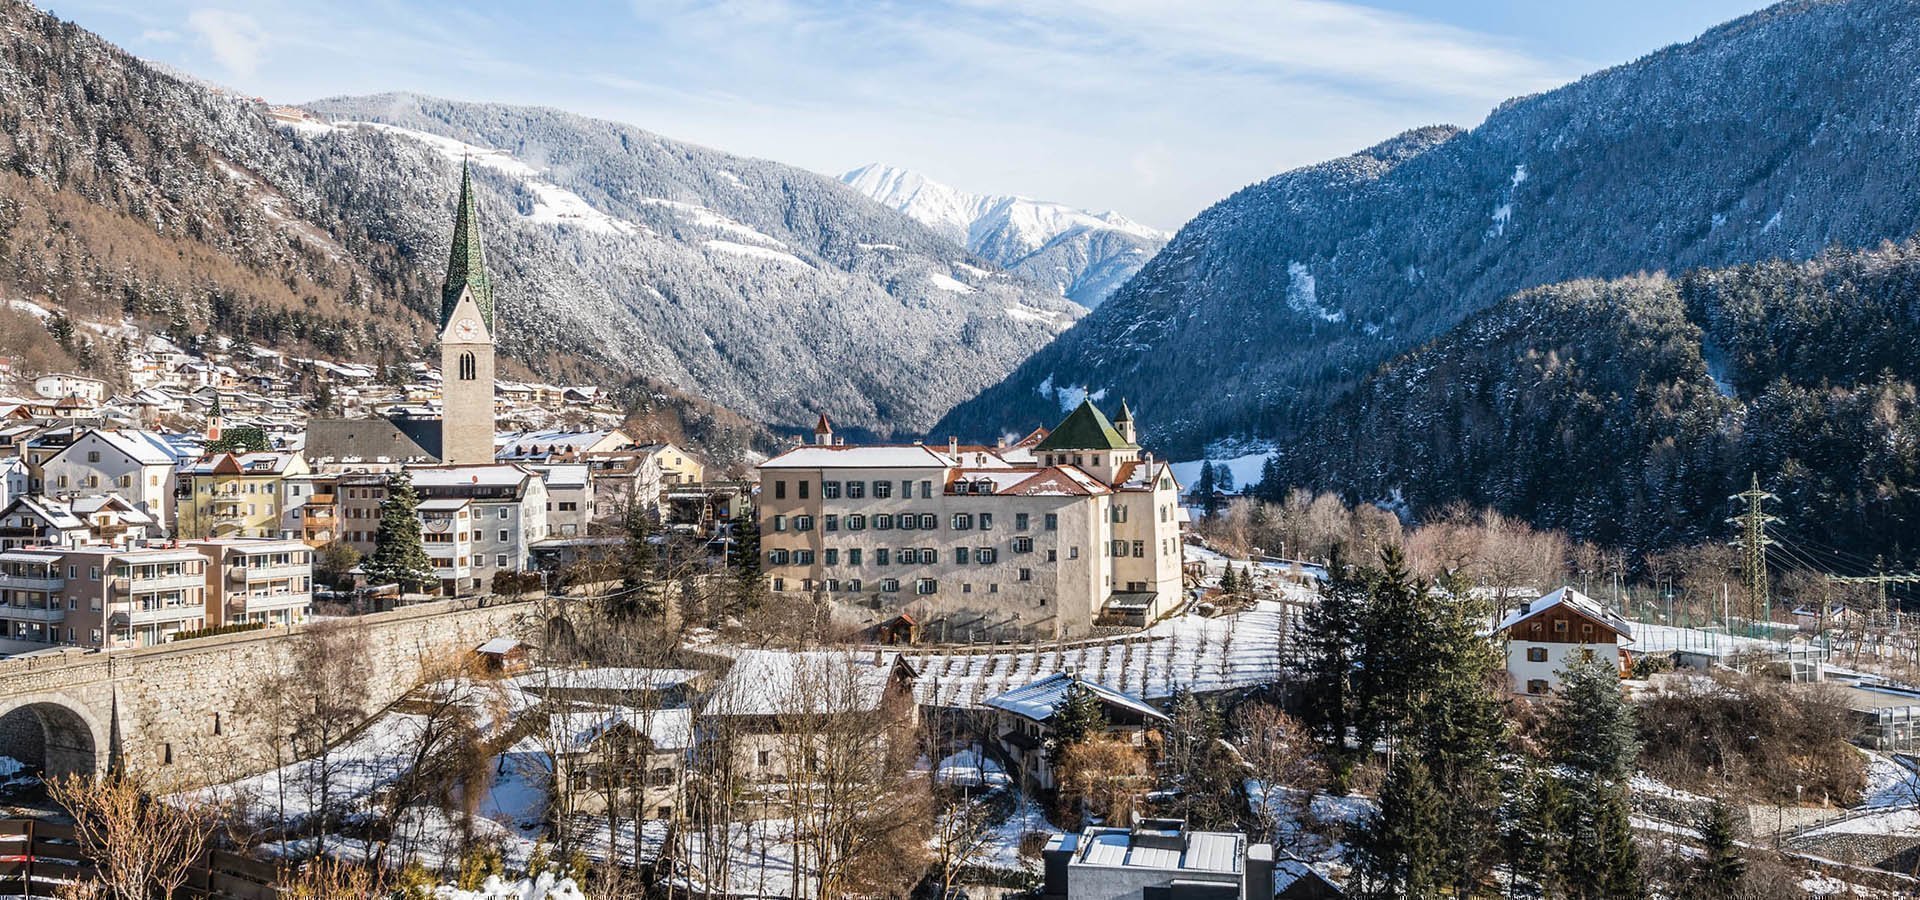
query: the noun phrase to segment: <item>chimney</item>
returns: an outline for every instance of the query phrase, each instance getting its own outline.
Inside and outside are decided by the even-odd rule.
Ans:
[[[1244,896],[1266,898],[1274,896],[1274,878],[1275,856],[1273,845],[1265,843],[1256,843],[1248,848],[1245,868],[1246,888]]]
[[[957,457],[958,449],[957,436],[949,436],[949,454]]]

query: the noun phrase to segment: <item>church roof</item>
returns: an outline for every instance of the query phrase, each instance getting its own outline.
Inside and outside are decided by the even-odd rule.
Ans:
[[[1136,446],[1127,441],[1100,410],[1088,398],[1077,407],[1033,449],[1040,451],[1069,450],[1103,450],[1132,449]]]
[[[485,266],[479,216],[471,178],[470,165],[463,162],[459,202],[457,208],[448,267],[443,289],[439,326],[445,327],[464,290],[470,293],[488,331],[494,331],[494,302],[491,283]]]

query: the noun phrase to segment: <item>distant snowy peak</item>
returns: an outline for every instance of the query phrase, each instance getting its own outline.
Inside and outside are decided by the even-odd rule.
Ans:
[[[1054,286],[1061,294],[1090,307],[1099,303],[1144,264],[1172,235],[1111,212],[1091,212],[1060,204],[1011,195],[976,194],[951,187],[913,171],[875,163],[845,173],[841,180],[857,191],[916,220],[944,236],[1005,267]]]

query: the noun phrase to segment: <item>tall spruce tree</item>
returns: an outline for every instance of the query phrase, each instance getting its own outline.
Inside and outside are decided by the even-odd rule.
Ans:
[[[1205,461],[1201,467],[1195,490],[1201,497],[1203,514],[1210,519],[1220,512],[1219,486],[1217,480],[1215,467],[1211,461]]]
[[[1433,671],[1425,677],[1429,685],[1414,701],[1412,752],[1419,752],[1434,782],[1446,786],[1442,801],[1449,830],[1444,856],[1444,878],[1458,896],[1473,896],[1489,877],[1498,854],[1498,816],[1502,800],[1499,767],[1508,730],[1501,700],[1492,687],[1505,663],[1496,645],[1479,630],[1490,614],[1456,575],[1443,578],[1444,590],[1424,593],[1422,622],[1432,635]]]
[[[1396,756],[1381,791],[1379,810],[1363,827],[1355,843],[1356,896],[1365,900],[1425,900],[1438,894],[1444,881],[1444,845],[1452,823],[1445,821],[1442,798],[1427,769],[1415,753],[1403,753]]]
[[[1705,900],[1734,900],[1738,895],[1747,870],[1747,863],[1736,840],[1731,812],[1723,802],[1715,801],[1705,811],[1698,826],[1702,854],[1694,863],[1694,870],[1687,887],[1690,896]]]
[[[1605,659],[1598,656],[1576,662],[1563,676],[1563,688],[1550,709],[1546,729],[1549,761],[1565,783],[1562,799],[1568,806],[1557,816],[1567,829],[1559,879],[1571,897],[1595,900],[1634,898],[1644,895],[1644,882],[1631,827],[1627,785],[1638,755],[1632,711],[1621,690],[1617,672]]]
[[[644,505],[629,498],[622,509],[620,522],[623,539],[620,556],[621,589],[611,595],[607,611],[621,618],[629,619],[658,612],[657,554],[653,544],[655,530],[652,514]]]
[[[436,581],[431,560],[425,552],[418,509],[419,499],[406,472],[402,470],[389,478],[386,485],[386,495],[381,504],[374,551],[362,564],[370,583],[378,584],[398,584],[403,591],[419,591]]]
[[[1358,651],[1357,639],[1368,591],[1362,572],[1346,563],[1341,547],[1335,547],[1328,567],[1329,579],[1316,602],[1304,612],[1301,628],[1292,633],[1298,635],[1303,723],[1329,756],[1336,774],[1336,787],[1347,768],[1348,742],[1354,704],[1353,680]]]
[[[1640,752],[1633,710],[1622,691],[1618,671],[1604,656],[1593,654],[1575,661],[1562,675],[1562,687],[1551,708],[1545,736],[1550,754],[1558,764],[1611,781],[1623,781],[1631,775]]]

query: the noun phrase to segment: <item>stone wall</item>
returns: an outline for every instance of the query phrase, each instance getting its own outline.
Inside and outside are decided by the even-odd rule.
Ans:
[[[110,653],[69,652],[0,662],[0,715],[33,704],[56,704],[73,710],[94,731],[97,766],[117,765],[157,783],[184,787],[251,774],[272,767],[271,729],[261,702],[261,686],[269,674],[286,670],[303,641],[303,628],[243,632],[195,640],[181,644]],[[473,601],[449,601],[341,620],[367,654],[367,707],[370,713],[392,703],[417,684],[429,664],[455,661],[492,636],[524,633],[522,618],[533,608],[530,603],[479,605]]]

